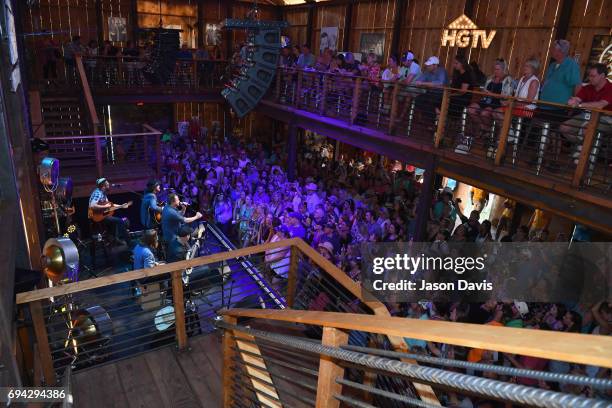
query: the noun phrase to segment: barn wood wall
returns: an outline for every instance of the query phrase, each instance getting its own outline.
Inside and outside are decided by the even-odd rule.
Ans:
[[[497,29],[497,34],[489,49],[467,49],[467,57],[479,63],[485,72],[490,72],[495,58],[502,57],[509,62],[510,72],[515,76],[519,75],[521,65],[528,57],[536,56],[544,64],[549,58],[550,43],[554,40],[563,0],[474,0],[470,15],[473,21],[482,29]],[[313,17],[312,38],[307,38],[308,7],[285,7],[282,11],[283,16],[291,25],[285,32],[294,44],[311,43],[314,52],[318,52],[321,27],[335,26],[339,28],[338,49],[348,35],[349,51],[359,51],[361,33],[376,32],[385,34],[385,59],[390,51],[396,7],[396,0],[354,1],[349,33],[345,26],[347,1],[333,1],[316,3]],[[465,0],[413,0],[408,2],[404,15],[400,17],[400,51],[412,50],[421,62],[431,55],[437,55],[448,68],[458,49],[439,45],[442,29],[465,11]],[[40,0],[31,6],[23,5],[23,27],[26,34],[48,30],[53,32],[52,38],[64,44],[71,35],[80,35],[85,43],[92,39],[97,39],[98,25],[95,0]],[[576,55],[583,69],[586,65],[594,36],[600,34],[612,34],[612,0],[574,0],[567,35],[572,45],[572,55]],[[186,32],[185,36],[190,44],[197,44],[197,0],[162,0],[162,19],[164,23],[180,25]],[[130,0],[100,0],[102,7],[102,30],[104,40],[108,37],[108,16],[118,16],[127,18],[128,33],[134,17],[130,15]],[[159,9],[157,0],[137,0],[138,24],[142,27],[155,27],[159,22]],[[227,0],[204,0],[202,20],[206,23],[219,22],[227,17]],[[250,7],[249,2],[235,1],[232,7],[232,15],[237,18],[244,18]],[[261,5],[260,18],[273,20],[278,18],[278,10],[271,6]],[[224,34],[223,41],[229,36],[234,45],[245,41],[245,32],[236,30]],[[45,37],[41,36],[27,36],[25,43],[31,53]]]

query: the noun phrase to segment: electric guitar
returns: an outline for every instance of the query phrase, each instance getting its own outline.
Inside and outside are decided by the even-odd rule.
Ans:
[[[113,215],[116,210],[120,209],[124,209],[129,207],[134,203],[131,201],[120,205],[111,204],[110,208],[100,209],[100,210],[89,208],[88,211],[88,218],[95,222],[101,222],[106,218]],[[103,205],[107,203],[107,201],[99,201],[98,204]]]

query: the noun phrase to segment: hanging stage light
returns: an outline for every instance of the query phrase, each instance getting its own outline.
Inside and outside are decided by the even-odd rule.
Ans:
[[[79,255],[77,247],[69,238],[62,237],[60,238],[52,238],[46,241],[42,254],[43,272],[54,284],[66,279],[71,282],[77,281],[79,272]]]

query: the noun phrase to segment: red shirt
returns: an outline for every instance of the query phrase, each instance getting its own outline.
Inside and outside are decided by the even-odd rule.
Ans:
[[[612,111],[612,83],[606,80],[604,87],[597,91],[594,86],[590,84],[582,87],[579,91],[576,96],[581,99],[582,102],[597,102],[603,100],[607,101],[608,103],[603,109],[608,111]]]

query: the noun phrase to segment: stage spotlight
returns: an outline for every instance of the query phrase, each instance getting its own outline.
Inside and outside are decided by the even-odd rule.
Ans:
[[[54,158],[49,157],[45,157],[41,162],[39,169],[39,173],[40,181],[45,187],[49,187],[54,186],[58,183],[59,175],[59,160]]]

